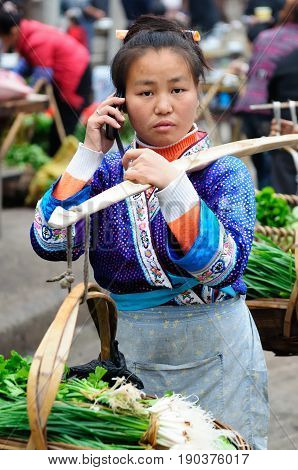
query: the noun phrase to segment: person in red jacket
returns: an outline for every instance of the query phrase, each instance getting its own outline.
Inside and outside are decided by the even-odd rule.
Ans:
[[[4,4],[0,10],[0,38],[3,50],[16,50],[20,55],[22,59],[15,70],[22,75],[31,77],[31,84],[35,83],[39,78],[43,78],[52,83],[59,111],[67,134],[73,133],[80,114],[83,108],[87,106],[90,102],[89,96],[91,88],[91,79],[90,58],[88,50],[76,40],[68,34],[61,32],[55,27],[36,21],[21,18],[17,11],[7,11]],[[52,156],[58,148],[60,144],[56,127],[54,124],[50,138],[51,147],[50,152]]]

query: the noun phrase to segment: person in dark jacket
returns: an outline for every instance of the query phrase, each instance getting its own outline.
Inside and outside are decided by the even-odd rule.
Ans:
[[[239,96],[233,109],[235,113],[242,117],[243,129],[248,138],[254,138],[269,134],[271,117],[271,113],[251,111],[250,105],[267,103],[269,99],[268,91],[270,81],[277,70],[278,61],[292,53],[298,46],[298,0],[286,0],[285,6],[280,12],[279,17],[280,25],[265,31],[259,34],[253,45],[253,49],[245,88]],[[258,184],[259,189],[271,184],[271,158],[269,152],[252,156],[253,162],[257,170]]]
[[[275,101],[284,102],[289,100],[298,101],[298,44],[296,49],[292,52],[278,61],[275,71],[268,85],[269,101]],[[288,194],[297,194],[297,168],[294,157],[283,149],[274,151],[270,152],[272,160],[271,165],[271,172],[272,184],[276,192]],[[290,131],[291,127],[291,122],[282,121],[281,133],[290,133],[298,131],[292,122],[292,131]],[[291,120],[290,109],[281,109],[281,115],[284,120]],[[276,133],[276,123],[273,123],[273,129]]]
[[[191,25],[193,29],[199,29],[201,33],[207,33],[211,31],[216,23],[220,20],[220,15],[219,10],[217,4],[215,0],[205,0],[201,1],[195,0],[188,0],[186,3],[188,8],[191,20]]]
[[[259,33],[267,29],[271,28],[274,24],[278,22],[279,12],[284,7],[285,0],[248,0],[244,14],[246,16],[249,18],[249,22],[247,26],[247,36],[252,43],[255,40]],[[258,19],[256,12],[257,7],[266,7],[270,8],[271,12],[271,18],[266,21],[262,21]]]
[[[160,16],[164,15],[166,13],[166,9],[161,0],[121,0],[122,5],[128,22],[128,27],[139,17],[143,15],[152,14]]]

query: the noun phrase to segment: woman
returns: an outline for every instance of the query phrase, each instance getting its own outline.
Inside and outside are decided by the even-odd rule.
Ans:
[[[240,160],[229,156],[221,159],[203,170],[187,175],[177,170],[170,162],[208,147],[208,136],[194,124],[198,102],[199,82],[203,78],[206,63],[199,47],[191,35],[169,20],[142,16],[130,29],[112,64],[112,76],[115,87],[124,97],[109,96],[97,109],[88,122],[85,141],[79,148],[61,179],[49,190],[38,204],[36,220],[31,229],[32,245],[39,255],[50,260],[65,260],[65,229],[55,234],[47,223],[55,207],[61,205],[67,209],[127,179],[142,184],[148,183],[154,188],[109,207],[93,216],[90,260],[96,281],[111,292],[119,311],[118,338],[129,368],[143,380],[147,392],[159,395],[169,389],[185,395],[194,394],[199,397],[201,406],[239,430],[254,448],[265,448],[268,423],[266,368],[258,334],[244,301],[246,287],[241,279],[252,243],[255,214],[254,189],[247,169]],[[113,142],[106,138],[104,124],[120,130],[124,120],[120,107],[124,105],[137,136],[122,158],[119,152],[108,154]],[[83,253],[81,221],[74,228],[74,259]]]

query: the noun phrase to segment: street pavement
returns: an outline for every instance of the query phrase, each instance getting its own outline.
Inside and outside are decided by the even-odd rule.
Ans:
[[[12,348],[23,354],[34,352],[55,315],[64,298],[66,292],[61,289],[58,283],[46,283],[45,280],[64,271],[65,263],[51,263],[38,258],[31,248],[29,237],[29,231],[34,215],[33,209],[19,208],[15,209],[5,209],[2,213],[2,236],[0,244],[0,354],[7,355]],[[269,393],[271,413],[269,444],[269,449],[298,449],[298,395],[297,391],[298,379],[298,357],[276,357],[270,352],[265,353],[269,376]],[[100,346],[95,329],[85,307],[81,307],[78,325],[76,329],[68,363],[77,364],[86,362],[98,356]],[[81,282],[83,277],[83,270],[82,259],[74,263],[74,271],[76,278],[76,283]]]

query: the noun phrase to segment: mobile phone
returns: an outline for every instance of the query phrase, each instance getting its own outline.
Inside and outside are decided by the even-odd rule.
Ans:
[[[117,138],[118,134],[118,130],[107,124],[105,126],[105,130],[106,136],[109,140],[113,140]],[[115,96],[120,98],[124,97],[124,94],[122,90],[116,90]],[[121,112],[122,107],[123,106],[119,106],[118,108]],[[114,107],[116,107],[115,105]]]

